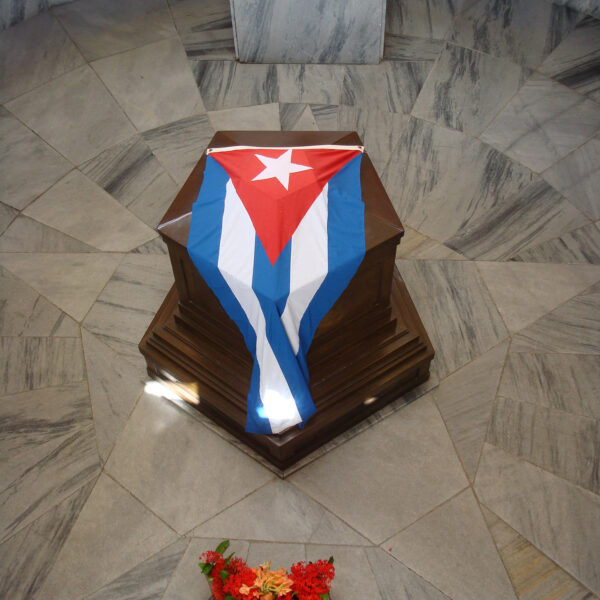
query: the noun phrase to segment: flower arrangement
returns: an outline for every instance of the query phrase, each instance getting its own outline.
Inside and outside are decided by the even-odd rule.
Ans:
[[[229,546],[229,541],[224,541],[213,551],[206,551],[201,556],[199,566],[209,582],[215,600],[330,600],[329,591],[335,573],[332,556],[327,561],[323,560],[308,563],[300,562],[292,565],[289,573],[283,569],[271,571],[269,562],[261,565],[257,568],[248,567],[242,558],[235,557],[233,552],[228,557],[223,556]]]

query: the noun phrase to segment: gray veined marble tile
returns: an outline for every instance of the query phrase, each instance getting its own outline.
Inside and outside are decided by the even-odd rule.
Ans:
[[[345,68],[341,65],[295,64],[278,64],[277,69],[277,77],[279,88],[279,101],[286,103],[297,103],[295,102],[322,104],[339,104]]]
[[[31,18],[45,11],[53,6],[63,4],[70,0],[6,0],[0,7],[0,30],[6,29]]]
[[[214,133],[210,125],[207,115],[203,114],[177,121],[143,133],[143,138],[161,163],[169,171],[179,186],[183,184],[198,161]]]
[[[9,110],[73,163],[79,164],[91,158],[108,147],[132,135],[135,131],[127,118],[91,68],[86,65],[63,75],[5,105]]]
[[[235,60],[235,54],[230,5],[226,0],[212,0],[199,3],[194,0],[177,0],[169,2],[172,15],[187,55],[196,58],[205,58],[210,60],[221,59]]]
[[[275,103],[263,105],[233,108],[209,112],[207,114],[212,127],[215,131],[236,130],[272,130],[277,131],[281,130],[279,111],[279,104]]]
[[[307,560],[306,553],[306,549],[305,544],[264,542],[259,542],[251,541],[248,551],[247,560],[248,564],[253,565],[258,565],[270,561],[272,570],[277,570],[283,568],[288,570],[292,564]],[[330,555],[325,556],[320,558],[328,559]]]
[[[318,501],[351,526],[374,542],[380,543],[465,487],[467,480],[452,447],[452,443],[437,409],[428,394],[345,443],[291,476],[290,481],[308,495]]]
[[[600,130],[600,106],[568,88],[541,75],[535,74],[518,92],[480,137],[484,142],[488,143],[537,172],[543,171],[585,142]]]
[[[592,16],[600,19],[600,7],[596,0],[555,0],[556,4],[568,6],[578,11]]]
[[[345,106],[338,106],[338,125],[336,129],[342,130],[357,131],[362,140],[366,151],[378,172],[382,172],[389,159],[390,155],[403,131],[406,127],[409,119],[407,115],[384,111],[369,107]]]
[[[600,220],[600,197],[598,191],[600,187],[600,138],[596,136],[545,171],[542,175],[545,180],[562,193],[577,207],[592,220]]]
[[[338,545],[369,545],[368,541],[351,529],[337,517],[312,500],[289,483],[278,480],[265,486],[196,528],[191,534],[196,537],[217,537],[278,542],[317,543],[326,543]],[[251,520],[247,518],[249,514],[253,515]]]
[[[65,253],[96,252],[96,249],[70,236],[26,216],[20,214],[0,237],[0,252],[22,252]]]
[[[600,22],[592,17],[588,17],[581,21],[576,27],[546,59],[539,68],[540,72],[581,93],[596,101],[600,101]]]
[[[133,250],[132,253],[139,254],[153,254],[166,255],[168,251],[165,243],[160,236]]]
[[[482,506],[482,511],[488,527],[500,554],[514,588],[520,600],[537,600],[548,598],[555,600],[597,600],[596,596],[552,561],[488,509]]]
[[[451,25],[455,17],[461,10],[464,0],[425,0],[421,2],[413,2],[405,0],[391,0],[387,5],[386,26],[386,32],[396,35],[409,35],[427,39],[443,39],[448,29]]]
[[[495,2],[482,2],[472,3],[457,17],[448,38],[461,45],[512,60],[519,64],[535,70],[545,58],[575,26],[581,15],[570,9],[542,0],[499,0]]]
[[[441,379],[485,352],[507,337],[507,332],[497,311],[473,263],[465,261],[441,261],[425,260],[413,261],[399,260],[397,264],[434,347],[436,354],[435,361]]]
[[[0,103],[5,103],[62,74],[83,64],[85,60],[61,27],[49,13],[44,13],[0,33]]]
[[[563,354],[539,354],[522,352],[524,353],[509,353],[498,392],[500,396],[515,399],[577,415],[600,418],[600,357],[591,355]]]
[[[591,288],[550,313],[539,319],[513,337],[511,352],[548,352],[574,354],[600,354],[600,315],[598,309],[600,301],[600,284],[595,284]]]
[[[137,347],[139,342],[174,281],[169,256],[149,254],[131,254],[126,257],[107,283],[85,319],[84,326],[120,355],[139,367],[141,371],[145,371],[145,362]]]
[[[0,203],[0,234],[2,234],[8,227],[14,219],[18,213],[17,210],[1,202]]]
[[[559,264],[478,262],[478,268],[507,327],[511,333],[515,333],[578,294],[584,291],[600,279],[600,266],[588,265],[563,265]]]
[[[412,110],[413,115],[475,136],[482,132],[498,112],[522,85],[527,75],[525,71],[510,61],[499,59],[477,52],[446,43],[423,87]]]
[[[378,65],[350,65],[345,68],[340,104],[356,106],[406,114],[410,113],[419,93],[434,62],[428,61],[406,62],[397,61],[395,62],[384,62]]]
[[[130,250],[156,237],[157,233],[124,208],[112,197],[79,171],[73,170],[28,207],[22,213],[100,250],[117,252]]]
[[[92,480],[4,543],[0,547],[0,594],[6,598],[34,598],[52,567],[57,556],[93,487],[96,480]]]
[[[318,130],[318,127],[310,106],[302,103],[279,103],[279,112],[281,129],[284,131],[288,130],[295,131]]]
[[[64,254],[13,253],[9,254],[0,254],[0,264],[5,268],[28,284],[58,307],[78,321],[83,318],[122,259],[121,254],[93,253]]]
[[[444,241],[476,219],[484,218],[495,208],[536,179],[535,175],[528,169],[516,163],[500,152],[460,132],[447,129],[415,118],[411,118],[385,168],[383,176],[383,182],[401,219],[413,228],[436,240]]]
[[[430,513],[386,542],[394,556],[425,579],[452,598],[459,598],[467,600],[480,600],[483,588],[491,599],[516,600],[516,596],[480,511],[479,506],[472,492],[468,489]]]
[[[400,243],[397,249],[396,257],[404,259],[427,259],[466,260],[466,258],[439,242],[428,237],[404,224],[404,234]]]
[[[568,414],[538,405],[521,402],[517,399],[499,397],[494,406],[487,436],[488,442],[597,494],[600,492],[600,448],[597,443],[600,438],[600,420]]]
[[[315,561],[321,559],[326,559],[330,556],[334,556],[335,577],[332,583],[331,592],[332,598],[341,598],[345,600],[364,600],[366,591],[370,600],[383,600],[377,582],[366,555],[366,549],[346,546],[336,546],[306,545],[307,561]]]
[[[95,442],[94,429],[90,413],[87,417],[69,428],[60,436],[47,436],[39,435],[37,441],[34,433],[27,437],[34,443],[25,445],[3,462],[0,472],[4,485],[0,495],[0,520],[2,524],[0,535],[2,539],[6,538],[33,521],[78,489],[100,472],[100,465]],[[13,424],[17,425],[20,418],[36,419],[35,415],[19,413],[19,407],[13,416]],[[44,422],[42,414],[40,418],[40,427],[52,426],[52,422]],[[35,425],[31,426],[25,421],[22,425],[27,429],[35,429]],[[58,417],[56,425],[61,425]]]
[[[72,169],[72,165],[62,157],[29,129],[20,123],[4,108],[0,107],[0,137],[3,143],[0,149],[0,179],[3,183],[0,198],[3,203],[19,210],[23,208]]]
[[[204,107],[181,42],[177,36],[92,62],[92,66],[138,130],[144,131],[187,117],[204,112]]]
[[[475,488],[479,499],[502,519],[560,566],[597,594],[600,590],[600,547],[597,542],[600,536],[600,496],[592,493],[511,455],[496,447],[486,444],[478,472]]]
[[[499,344],[476,359],[441,381],[439,387],[434,393],[434,397],[468,476],[473,481],[486,433],[499,381],[505,363],[508,340]]]
[[[306,63],[375,64],[380,60],[385,13],[385,2],[378,0],[361,1],[353,0],[325,4],[317,2],[298,3],[293,0],[267,0],[259,4],[255,2],[231,2],[232,14],[235,25],[236,51],[238,59],[245,63]]]
[[[332,130],[338,130],[338,117],[339,105],[323,105],[311,104],[310,107],[316,122],[319,130],[323,131]]]
[[[159,552],[86,598],[90,600],[142,600],[161,599],[172,574],[183,556],[189,544],[189,540],[182,538]]]
[[[162,600],[195,600],[209,596],[211,592],[205,577],[198,567],[198,560],[200,555],[207,550],[214,550],[223,538],[214,539],[192,538],[184,555],[172,576]],[[229,552],[234,552],[235,556],[245,559],[249,548],[249,543],[245,541],[231,540]]]
[[[39,593],[39,597],[48,600],[73,600],[90,594],[119,577],[177,540],[177,535],[119,485],[106,475],[102,474],[75,523],[53,567]]]
[[[188,531],[267,483],[274,476],[269,471],[239,451],[167,400],[145,394],[137,405],[118,441],[106,465],[106,470],[154,512],[180,533]],[[227,477],[220,476],[225,472],[229,473]],[[199,459],[203,465],[199,469]],[[211,456],[210,460],[202,459]]]
[[[178,191],[178,187],[141,138],[135,136],[110,148],[81,166],[80,170],[141,220],[152,228],[156,227]]]
[[[385,37],[384,59],[394,61],[403,61],[436,60],[444,46],[443,40],[425,39],[408,35],[398,35],[387,33]]]
[[[176,32],[167,4],[165,0],[129,0],[125,3],[118,0],[86,0],[85,2],[71,3],[54,9],[53,13],[58,17],[70,36],[81,50],[85,57],[89,61],[144,45],[164,38],[173,36]]]
[[[270,103],[278,101],[278,90],[277,71],[275,65],[267,65],[245,64],[229,61],[212,61],[189,59],[202,99],[207,110],[219,110],[219,109]]]
[[[371,568],[375,576],[381,595],[382,600],[449,600],[449,598],[430,583],[380,548],[367,548],[366,552]]]
[[[0,339],[0,355],[3,366],[0,384],[0,394],[4,395],[24,391],[82,381],[86,378],[80,338],[22,337],[5,337]]]
[[[516,255],[510,260],[530,262],[582,263],[600,264],[600,231],[596,225],[589,224],[537,245],[532,246]]]
[[[43,337],[47,336],[62,337],[79,337],[79,327],[76,322],[58,309],[35,291],[5,269],[0,266],[0,336],[9,336]]]
[[[90,397],[94,418],[98,448],[101,459],[106,461],[116,439],[123,427],[136,401],[142,393],[143,386],[139,378],[137,369],[121,359],[117,354],[85,329],[81,330]]]
[[[507,260],[532,247],[587,224],[589,219],[543,180],[539,179],[515,194],[503,199],[486,214],[467,223],[451,237],[445,240],[445,244],[454,250],[472,259],[485,260]]]

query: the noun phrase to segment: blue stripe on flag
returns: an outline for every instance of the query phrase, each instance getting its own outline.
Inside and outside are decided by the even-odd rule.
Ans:
[[[308,379],[308,370],[306,362],[306,354],[310,347],[316,330],[321,321],[348,285],[362,261],[365,253],[364,216],[364,205],[361,194],[360,170],[362,154],[360,154],[343,167],[328,183],[328,272],[326,277],[308,307],[302,319],[299,330],[300,346],[298,357],[303,373]]]

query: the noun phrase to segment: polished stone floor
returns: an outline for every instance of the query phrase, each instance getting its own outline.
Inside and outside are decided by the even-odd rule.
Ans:
[[[246,65],[235,62],[227,0],[77,0],[0,32],[0,597],[12,599],[203,599],[210,595],[196,563],[199,553],[225,537],[253,564],[271,558],[274,566],[335,555],[334,600],[493,600],[592,599],[600,589],[600,20],[544,0],[456,0],[390,1],[384,62],[378,66]],[[216,129],[357,129],[407,229],[397,261],[436,349],[432,377],[426,385],[282,479],[230,441],[216,427],[145,389],[146,375],[137,344],[172,282],[169,260],[154,228]]]

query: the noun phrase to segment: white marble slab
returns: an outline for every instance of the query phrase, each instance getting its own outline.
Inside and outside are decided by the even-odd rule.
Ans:
[[[183,47],[177,36],[92,62],[92,66],[138,130],[143,131],[161,126],[167,123],[204,112],[204,107]]]
[[[65,312],[78,321],[84,317],[122,259],[121,254],[91,253],[63,254],[16,253],[0,255],[0,264],[23,280]]]
[[[55,8],[53,12],[58,18],[70,36],[88,61],[93,60],[141,46],[164,38],[173,36],[176,32],[166,0],[129,0],[125,2],[118,0],[87,0],[83,2],[74,2]]]
[[[135,131],[125,115],[93,71],[89,66],[84,66],[63,75],[7,104],[8,109],[74,164],[79,164],[91,158],[108,147],[131,136]],[[52,110],[46,110],[51,105]]]
[[[279,104],[274,103],[264,105],[227,109],[209,112],[207,114],[210,124],[215,131],[239,130],[258,130],[277,131],[281,130],[279,111]]]
[[[430,60],[436,60],[445,44],[440,40],[426,39],[409,35],[397,35],[390,33],[386,33],[384,51],[384,59],[393,61],[398,60],[407,61]]]
[[[319,130],[310,106],[300,103],[279,103],[279,112],[281,128],[283,131],[288,130],[296,131]]]
[[[44,83],[85,63],[84,58],[56,20],[49,13],[45,13],[0,33],[0,103],[5,103]],[[0,6],[0,12],[11,2],[7,1]]]
[[[476,481],[475,489],[480,500],[501,518],[554,561],[595,593],[600,593],[600,546],[596,543],[600,536],[600,497],[588,491],[486,443]]]
[[[381,0],[331,0],[326,4],[314,2],[300,3],[290,0],[254,0],[247,2],[232,0],[231,4],[237,57],[243,62],[274,63],[378,63],[382,55],[385,14],[385,3]]]
[[[460,11],[465,3],[464,0],[423,0],[419,2],[413,2],[409,0],[392,0],[388,3],[386,19],[386,32],[397,35],[409,35],[427,39],[443,39],[448,29],[451,25],[455,17]]]
[[[541,75],[536,74],[528,81],[482,134],[481,139],[537,172],[543,171],[581,145],[600,130],[600,106],[577,93]]]
[[[277,76],[279,88],[279,101],[286,103],[295,103],[299,102],[321,104],[339,104],[343,80],[345,71],[342,65],[287,64],[278,64],[277,69]]]
[[[19,122],[4,108],[0,107],[0,138],[2,142],[0,149],[0,179],[3,183],[0,192],[0,200],[5,204],[20,210],[24,208],[32,201],[72,169],[72,165],[30,130]]]

